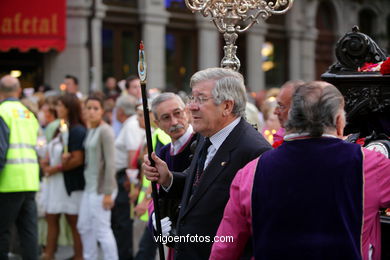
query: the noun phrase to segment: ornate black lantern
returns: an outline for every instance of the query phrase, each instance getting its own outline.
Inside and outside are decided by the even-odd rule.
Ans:
[[[337,62],[330,67],[328,71],[321,76],[322,79],[334,85],[341,91],[345,98],[345,109],[347,113],[347,126],[344,134],[359,133],[361,137],[370,136],[374,131],[377,135],[382,134],[390,136],[390,75],[382,75],[378,72],[360,72],[357,70],[366,63],[377,63],[386,60],[387,56],[385,51],[380,48],[370,37],[360,32],[356,25],[352,31],[344,35],[338,42],[335,49]]]
[[[360,32],[356,26],[348,33],[339,40],[336,46],[336,51],[337,62],[330,67],[328,71],[321,76],[322,79],[336,86],[344,96],[345,100],[345,109],[347,113],[347,126],[345,130],[345,134],[352,134],[350,139],[365,138],[365,147],[380,151],[389,157],[390,151],[390,75],[383,75],[378,72],[359,72],[358,70],[366,63],[377,63],[386,60],[387,54],[368,36]],[[386,214],[389,209],[384,209],[381,214],[382,244],[382,254],[381,259],[386,260],[390,259],[390,251],[387,246],[390,241],[390,216]]]

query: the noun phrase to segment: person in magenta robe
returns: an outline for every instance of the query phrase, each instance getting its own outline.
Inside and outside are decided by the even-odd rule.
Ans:
[[[381,154],[341,140],[345,123],[344,100],[341,94],[334,86],[324,82],[311,82],[299,87],[293,97],[292,105],[286,125],[286,133],[283,144],[275,150],[268,151],[258,158],[252,161],[239,171],[233,181],[230,190],[230,198],[225,209],[223,218],[218,229],[217,236],[233,236],[233,242],[214,242],[210,259],[239,259],[248,241],[252,241],[254,259],[366,259],[380,260],[381,256],[379,209],[390,206],[390,160]]]

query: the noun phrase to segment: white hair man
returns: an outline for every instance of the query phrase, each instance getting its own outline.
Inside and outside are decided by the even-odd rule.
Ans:
[[[280,145],[283,141],[283,137],[285,134],[285,123],[287,122],[288,114],[290,108],[293,95],[296,90],[300,85],[304,84],[304,81],[298,80],[292,80],[288,81],[282,85],[279,93],[276,98],[277,102],[277,106],[274,111],[274,114],[277,115],[281,127],[273,136],[274,143],[273,146],[275,148]]]
[[[192,241],[196,236],[205,236],[214,237],[223,214],[223,210],[228,200],[230,183],[237,171],[248,162],[271,148],[265,139],[249,124],[243,119],[246,103],[246,97],[244,81],[241,74],[230,69],[216,68],[210,68],[196,73],[192,76],[190,84],[192,91],[192,95],[189,100],[188,107],[191,113],[193,129],[202,136],[189,168],[183,172],[171,172],[168,168],[166,163],[154,154],[153,158],[157,164],[152,168],[146,156],[143,166],[144,171],[149,180],[156,181],[164,187],[167,196],[181,199],[181,206],[177,226],[177,235],[191,237]],[[194,243],[187,241],[175,244],[175,259],[208,259],[211,250],[212,242]]]

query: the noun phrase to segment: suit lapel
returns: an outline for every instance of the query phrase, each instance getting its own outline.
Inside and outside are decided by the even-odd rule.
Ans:
[[[239,137],[242,127],[242,118],[240,123],[236,126],[226,139],[219,149],[205,170],[201,179],[198,187],[191,200],[188,201],[191,195],[191,191],[193,180],[195,173],[194,166],[191,173],[191,178],[189,182],[186,182],[186,188],[185,193],[186,201],[184,209],[182,216],[188,213],[188,212],[198,201],[205,193],[209,187],[215,180],[228,166],[231,160],[230,155],[231,151],[238,145]],[[198,153],[196,157],[193,157],[197,159],[199,155],[199,148]],[[203,145],[203,141],[200,146],[201,148]]]
[[[179,218],[183,215],[184,211],[187,207],[188,201],[191,195],[192,185],[196,173],[197,159],[200,156],[201,146],[202,148],[205,141],[206,140],[202,137],[201,137],[198,142],[194,155],[193,159],[191,163],[189,171],[188,176],[186,179],[185,185],[181,202],[181,209],[179,213]]]

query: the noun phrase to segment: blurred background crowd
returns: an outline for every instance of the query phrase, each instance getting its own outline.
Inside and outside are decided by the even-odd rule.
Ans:
[[[69,179],[62,172],[70,173],[87,178],[88,160],[92,160],[88,154],[88,149],[94,153],[100,153],[96,146],[88,148],[87,132],[92,132],[98,122],[104,122],[114,135],[101,135],[102,142],[111,143],[115,148],[114,158],[105,158],[105,161],[111,161],[118,188],[115,201],[106,205],[111,211],[111,226],[116,242],[120,259],[154,259],[156,252],[156,245],[152,242],[147,245],[142,236],[151,236],[146,227],[149,218],[147,212],[151,191],[149,182],[139,172],[143,156],[146,152],[145,136],[140,81],[135,75],[119,81],[113,77],[106,78],[103,91],[91,92],[88,96],[81,94],[77,77],[67,74],[59,89],[55,90],[47,85],[23,89],[21,102],[38,117],[40,128],[40,135],[38,139],[38,147],[40,162],[41,188],[37,194],[39,243],[42,248],[42,259],[51,259],[65,250],[65,256],[73,251],[75,259],[82,257],[82,246],[85,242],[80,236],[77,221],[82,201],[82,190],[87,189],[90,185],[80,178]],[[248,101],[246,111],[246,119],[272,144],[274,136],[281,127],[278,118],[276,95],[281,91],[278,87],[256,93],[247,93]],[[150,112],[154,144],[154,149],[158,149],[171,141],[170,137],[158,128],[154,123],[154,114]],[[73,164],[71,170],[66,171],[65,165],[61,165],[64,149],[78,159]],[[148,89],[149,107],[153,99],[162,93],[157,89]],[[183,102],[187,102],[187,92],[178,92]],[[10,250],[18,253],[17,239]],[[64,144],[65,132],[68,136],[68,142]],[[134,234],[131,240],[129,234]]]

